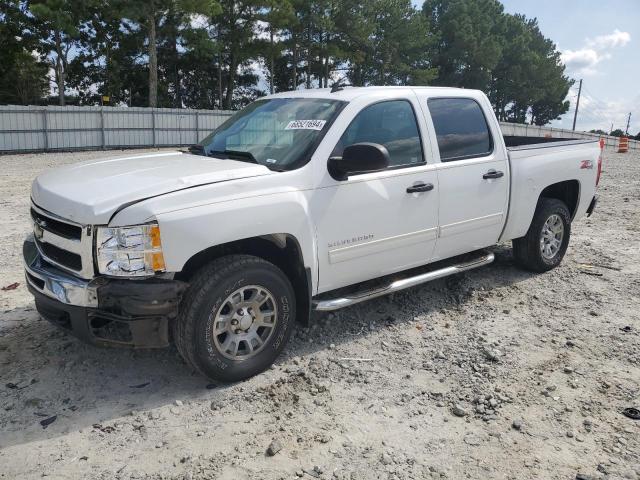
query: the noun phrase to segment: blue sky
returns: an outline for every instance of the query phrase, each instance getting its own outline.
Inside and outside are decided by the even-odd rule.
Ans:
[[[630,132],[635,135],[640,131],[640,0],[501,0],[507,13],[521,13],[530,18],[537,17],[542,34],[555,42],[567,67],[567,74],[576,80],[583,79],[583,88],[576,129],[585,130],[596,128],[607,130],[614,124],[614,128],[626,128],[627,113],[632,112]],[[571,128],[578,81],[568,97],[572,103],[570,111],[552,125]],[[415,5],[421,5],[422,1],[413,0]]]

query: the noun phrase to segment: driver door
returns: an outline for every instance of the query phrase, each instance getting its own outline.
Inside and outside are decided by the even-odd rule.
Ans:
[[[352,175],[342,181],[332,179],[326,187],[315,189],[311,203],[317,223],[319,273],[318,293],[367,280],[428,263],[433,255],[437,235],[438,219],[438,178],[433,166],[426,163],[421,130],[425,130],[424,121],[415,114],[421,111],[413,98],[379,101],[366,106],[357,113],[342,135],[331,156],[340,156],[346,146],[364,142],[378,143],[388,149],[391,164],[383,171]]]

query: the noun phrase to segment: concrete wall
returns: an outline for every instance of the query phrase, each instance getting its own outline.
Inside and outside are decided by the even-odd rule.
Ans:
[[[551,137],[568,138],[596,139],[605,138],[606,147],[617,148],[619,143],[619,137],[605,136],[593,133],[575,131],[544,126],[542,127],[531,125],[500,122],[501,128],[503,135],[512,136],[544,137],[549,134]],[[640,150],[640,141],[633,140],[629,140],[629,150]]]

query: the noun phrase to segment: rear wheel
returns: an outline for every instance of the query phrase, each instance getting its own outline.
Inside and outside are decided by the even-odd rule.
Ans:
[[[213,261],[195,274],[181,305],[181,312],[175,324],[174,333],[177,348],[185,360],[198,371],[212,379],[230,382],[246,379],[268,368],[282,351],[292,331],[295,317],[295,298],[292,286],[283,272],[274,265],[260,258],[246,255],[231,255]]]
[[[543,272],[551,270],[560,264],[566,252],[570,237],[571,224],[570,213],[566,205],[560,200],[542,197],[539,202],[531,224],[525,236],[512,241],[515,261],[521,266],[529,270],[537,272]]]

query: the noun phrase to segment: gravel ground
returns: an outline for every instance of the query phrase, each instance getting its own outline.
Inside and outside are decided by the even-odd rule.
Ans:
[[[300,328],[273,370],[235,385],[214,385],[191,371],[172,348],[158,352],[90,348],[41,320],[24,285],[21,263],[21,242],[28,230],[29,183],[41,170],[105,154],[94,152],[0,157],[0,287],[20,282],[17,289],[0,292],[0,478],[276,479],[285,478],[357,479],[492,478],[521,479],[640,478],[640,423],[621,415],[623,408],[640,405],[640,154],[607,154],[596,215],[575,224],[569,252],[560,268],[539,276],[514,268],[509,246],[496,246],[496,264],[321,317],[310,329]]]

